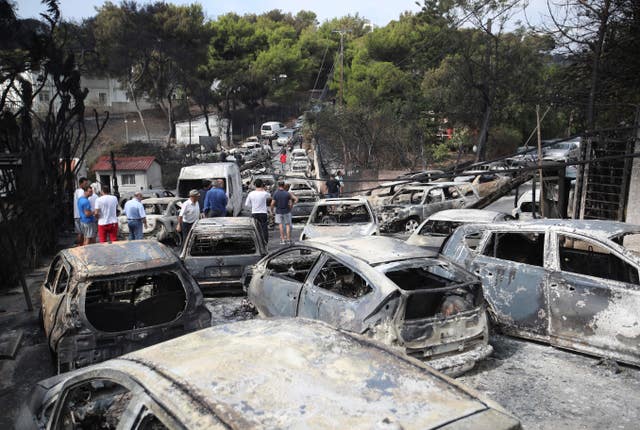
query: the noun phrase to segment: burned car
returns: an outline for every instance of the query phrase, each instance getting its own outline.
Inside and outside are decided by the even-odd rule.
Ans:
[[[507,334],[545,342],[552,345],[640,366],[640,284],[639,280],[640,258],[640,226],[611,221],[539,220],[535,221],[462,226],[456,230],[443,248],[443,254],[461,264],[481,277],[490,312],[496,325]]]
[[[465,224],[484,224],[512,220],[513,217],[502,212],[488,210],[474,209],[452,209],[440,211],[432,215],[419,226],[411,235],[407,240],[406,243],[423,247],[438,252],[445,241],[453,232],[458,227]]]
[[[14,427],[20,429],[121,429],[369,429],[373,428],[420,429],[473,429],[518,430],[520,423],[497,404],[415,360],[400,356],[362,337],[336,330],[320,322],[301,319],[254,320],[216,326],[99,364],[44,380],[36,385],[22,406]]]
[[[385,231],[394,231],[403,230],[408,233],[412,233],[422,221],[432,214],[447,209],[464,208],[476,202],[479,198],[475,189],[471,184],[462,184],[450,182],[442,182],[422,185],[415,185],[403,187],[391,197],[388,203],[378,208],[378,215],[380,222],[380,230]]]
[[[302,179],[291,178],[286,180],[285,185],[289,185],[289,191],[295,195],[298,199],[298,200],[293,206],[291,210],[292,217],[294,221],[306,221],[314,208],[316,203],[319,199],[319,195],[315,188],[311,184],[308,180]]]
[[[489,355],[492,349],[488,342],[487,319],[480,280],[461,268],[422,249],[388,237],[369,237],[354,239],[328,239],[300,242],[293,246],[273,252],[254,266],[252,278],[248,288],[248,298],[262,317],[301,317],[322,320],[338,328],[373,337],[416,358],[430,359],[429,365],[453,375],[471,369],[477,361]]]
[[[252,265],[262,258],[266,253],[266,248],[254,219],[247,217],[221,217],[200,219],[192,227],[183,246],[180,257],[188,271],[193,275],[205,295],[225,293],[241,292],[247,267]]]
[[[211,315],[203,305],[203,297],[197,284],[170,249],[154,240],[135,241],[98,244],[62,250],[52,261],[45,281],[40,290],[44,331],[51,349],[57,359],[58,372],[62,372],[92,364],[202,328],[210,325]]]
[[[360,197],[336,198],[322,199],[317,201],[300,236],[300,240],[322,237],[334,237],[349,238],[375,235],[379,234],[377,219],[375,214],[367,199]]]
[[[143,230],[144,238],[149,239],[154,238],[161,242],[174,244],[179,246],[181,243],[181,235],[175,229],[177,223],[177,219],[182,204],[187,198],[165,197],[144,199],[141,202],[144,207],[146,215],[147,225]],[[118,234],[122,240],[128,238],[129,230],[127,222],[127,218],[124,214],[118,217]]]

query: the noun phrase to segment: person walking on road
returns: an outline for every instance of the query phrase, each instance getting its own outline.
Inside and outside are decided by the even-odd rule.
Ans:
[[[286,190],[284,181],[278,181],[278,189],[274,194],[270,205],[273,211],[275,207],[275,221],[279,226],[280,237],[281,239],[280,244],[291,243],[292,216],[291,213],[292,206],[296,203],[298,199]],[[286,240],[285,237],[285,229],[286,231]]]
[[[88,179],[84,177],[80,177],[78,184],[78,188],[74,192],[73,208],[74,220],[74,230],[76,234],[76,245],[79,246],[83,245],[84,239],[82,232],[82,227],[80,219],[80,213],[78,207],[78,202],[80,198],[84,197],[85,189],[84,191],[84,186],[88,183]]]
[[[205,197],[204,212],[207,217],[224,217],[226,213],[228,198],[224,190],[224,184],[220,181],[215,181],[212,188],[207,193]]]
[[[117,241],[118,227],[117,213],[118,199],[114,196],[110,194],[110,186],[106,184],[102,186],[102,194],[96,201],[96,216],[98,220],[98,235],[100,243],[113,242]]]
[[[264,188],[264,182],[260,179],[256,179],[254,183],[256,189],[252,191],[248,194],[245,202],[245,206],[250,207],[252,216],[256,221],[264,241],[265,245],[268,243],[268,214],[267,201],[270,197],[270,195]]]
[[[287,160],[286,148],[284,146],[280,152],[280,160],[283,173],[285,171],[285,167]]]
[[[83,241],[82,245],[87,245],[95,242],[97,232],[96,229],[95,217],[91,207],[89,197],[93,194],[93,190],[87,182],[84,182],[83,196],[78,199],[78,210],[80,218],[80,223],[83,237]]]
[[[146,214],[143,206],[140,201],[142,200],[142,193],[138,191],[131,200],[127,201],[124,207],[124,211],[127,218],[127,222],[129,230],[129,240],[139,240],[143,239],[143,227],[147,228]]]
[[[183,244],[187,237],[187,236],[193,225],[200,217],[200,211],[199,200],[200,194],[198,190],[193,189],[189,193],[189,199],[184,202],[179,213],[177,221],[176,231],[181,233]]]
[[[338,198],[340,194],[340,182],[336,179],[334,174],[331,174],[329,179],[325,184],[328,198]]]

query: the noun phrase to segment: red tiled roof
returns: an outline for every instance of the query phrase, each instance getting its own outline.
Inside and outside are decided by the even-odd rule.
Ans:
[[[149,169],[151,165],[155,160],[155,156],[140,156],[138,157],[115,157],[116,167],[117,170],[121,170],[130,171],[134,170],[139,171],[145,171]],[[112,168],[109,156],[101,156],[93,167],[93,171],[111,171]]]

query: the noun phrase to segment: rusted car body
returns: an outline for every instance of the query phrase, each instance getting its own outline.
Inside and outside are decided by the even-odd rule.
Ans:
[[[438,253],[441,246],[445,241],[453,232],[458,227],[465,224],[484,224],[505,221],[513,219],[511,215],[496,211],[476,209],[451,209],[438,212],[432,215],[423,222],[418,227],[405,242],[411,245],[420,246]]]
[[[349,238],[379,235],[378,221],[374,211],[367,199],[362,197],[351,197],[349,198],[336,198],[322,199],[317,201],[300,236],[300,240],[304,240],[322,237],[334,237]]]
[[[202,295],[197,284],[170,249],[156,241],[142,240],[109,244],[97,244],[63,250],[52,261],[47,277],[41,288],[42,313],[44,329],[50,348],[56,356],[59,371],[66,371],[98,362],[205,327],[210,324],[211,316],[204,306]]]
[[[219,218],[207,218],[199,220],[194,224],[181,250],[180,257],[187,269],[196,280],[205,295],[226,293],[241,292],[247,267],[253,265],[266,254],[266,246],[259,231],[254,219],[247,217],[223,217]]]
[[[473,185],[464,183],[442,182],[430,183],[432,184],[406,186],[397,191],[389,200],[387,204],[380,206],[377,211],[380,222],[380,231],[394,231],[403,230],[408,233],[412,233],[422,221],[432,214],[447,209],[464,208],[478,200],[478,196]]]
[[[368,238],[306,241],[270,254],[254,266],[252,278],[248,288],[248,299],[263,317],[302,317],[322,320],[338,328],[361,334],[366,334],[418,358],[429,359],[432,366],[447,373],[456,374],[470,369],[476,362],[491,353],[492,349],[488,342],[488,328],[480,280],[459,267],[424,250],[387,237]]]
[[[301,319],[280,319],[276,320],[254,320],[216,326],[99,364],[42,381],[34,389],[18,414],[16,429],[54,428],[183,429],[373,429],[474,429],[515,430],[520,428],[519,422],[497,404],[415,360],[395,353],[360,336],[336,330],[320,322]]]
[[[181,235],[175,229],[177,223],[177,219],[182,204],[187,198],[165,197],[145,199],[141,201],[145,209],[147,222],[147,227],[144,227],[143,234],[145,239],[150,239],[154,238],[163,243],[167,242],[179,245],[181,244]],[[119,228],[118,233],[121,239],[127,239],[129,232],[127,218],[123,213],[118,219]]]
[[[540,220],[536,221],[461,226],[444,245],[443,254],[481,276],[487,302],[496,323],[505,333],[549,343],[556,346],[640,366],[640,284],[639,280],[640,258],[638,254],[640,238],[640,226],[610,221]]]

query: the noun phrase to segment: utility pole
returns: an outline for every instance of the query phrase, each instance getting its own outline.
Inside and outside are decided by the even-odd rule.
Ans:
[[[344,35],[352,30],[341,29],[339,30],[334,30],[331,32],[340,34],[340,52],[339,56],[340,62],[340,72],[339,93],[339,107],[342,108],[344,100],[344,40]]]

